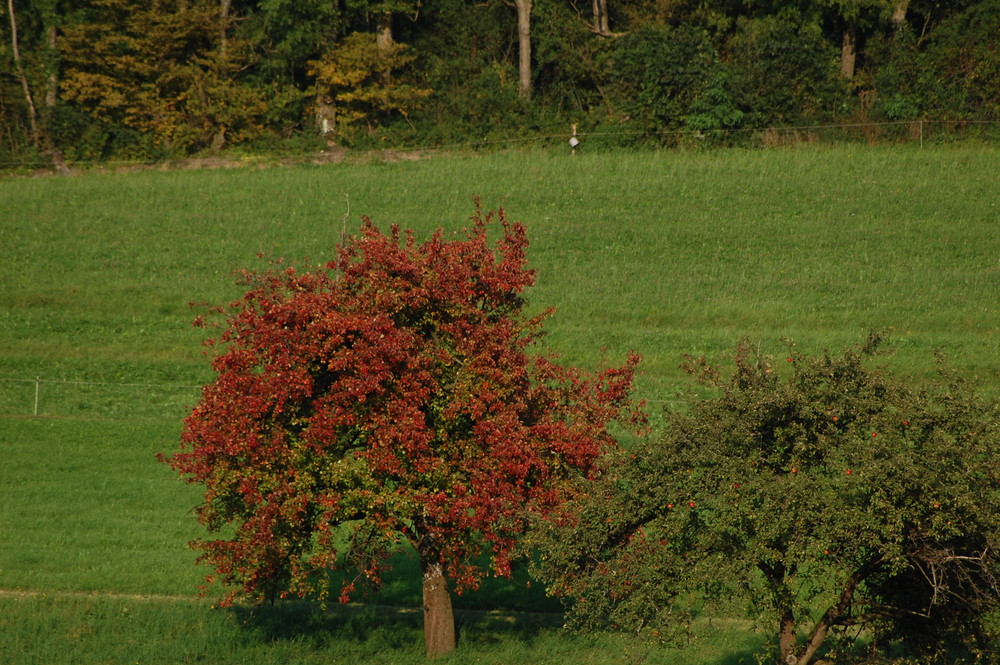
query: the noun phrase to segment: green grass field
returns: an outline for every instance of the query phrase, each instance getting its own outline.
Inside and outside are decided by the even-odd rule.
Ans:
[[[420,662],[420,628],[410,611],[418,593],[405,559],[398,579],[376,603],[321,614],[298,606],[249,615],[215,610],[196,596],[201,574],[184,542],[198,534],[190,509],[198,497],[153,456],[174,448],[185,409],[209,375],[189,301],[222,302],[240,296],[232,272],[262,264],[256,254],[323,262],[344,229],[355,231],[361,214],[384,226],[395,222],[425,238],[436,226],[455,231],[468,222],[474,195],[527,225],[538,284],[529,294],[531,310],[556,307],[545,344],[567,361],[593,369],[637,349],[646,359],[637,392],[657,410],[689,389],[677,367],[686,352],[719,358],[745,335],[777,354],[786,336],[810,352],[858,343],[872,327],[886,330],[895,353],[887,363],[918,381],[934,372],[933,351],[941,346],[956,367],[1000,393],[1000,172],[997,147],[966,145],[946,147],[844,147],[748,151],[565,154],[534,152],[281,168],[94,174],[71,178],[0,179],[0,526],[0,663],[207,663]],[[538,592],[496,583],[459,601],[463,631],[458,663],[751,663],[763,639],[741,622],[719,621],[692,650],[662,649],[617,636],[575,637],[560,633],[558,608]]]

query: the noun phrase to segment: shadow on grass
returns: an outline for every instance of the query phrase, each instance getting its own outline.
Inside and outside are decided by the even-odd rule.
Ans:
[[[547,596],[540,584],[531,585],[525,568],[516,566],[511,578],[486,578],[478,590],[453,597],[460,650],[455,657],[481,659],[485,663],[560,663],[584,654],[591,663],[633,663],[681,665],[754,665],[769,643],[767,636],[753,631],[748,622],[740,620],[707,620],[697,632],[701,636],[686,648],[662,646],[627,634],[605,633],[582,635],[561,630],[565,619],[560,601]],[[313,602],[292,600],[255,608],[239,607],[230,610],[248,642],[323,651],[356,661],[380,662],[390,652],[399,657],[392,662],[423,662],[423,615],[421,607],[419,569],[411,557],[394,557],[392,573],[379,592],[356,599],[360,602],[343,605],[332,603],[325,609]]]
[[[249,607],[234,607],[229,610],[251,638],[265,642],[294,641],[321,649],[336,641],[376,642],[383,647],[401,647],[411,645],[415,639],[422,640],[423,616],[420,608],[400,607],[372,604],[331,605],[324,609],[318,604],[305,601],[284,601],[271,606]],[[563,624],[562,613],[540,612],[515,612],[455,609],[455,616],[460,642],[486,644],[512,640],[530,644],[540,633],[558,631]]]
[[[524,563],[518,560],[512,566],[510,578],[496,577],[488,573],[481,581],[480,587],[475,590],[453,595],[453,603],[456,610],[498,610],[512,612],[532,612],[563,613],[562,602],[546,595],[542,585],[533,582]],[[407,550],[392,557],[389,561],[390,568],[379,591],[370,594],[360,601],[392,606],[417,607],[421,605],[421,584],[422,574],[415,556]],[[346,581],[354,581],[353,575],[332,574],[331,589],[337,589]],[[488,557],[484,556],[478,566],[488,572],[490,566]]]
[[[744,621],[728,621],[701,631],[701,637],[686,647],[671,647],[649,642],[630,634],[602,633],[583,635],[562,631],[563,614],[551,612],[455,609],[455,615],[459,633],[459,649],[454,656],[457,662],[471,659],[507,665],[515,663],[559,664],[578,657],[595,664],[642,663],[646,665],[757,665],[760,655],[768,650],[771,641],[767,636],[749,629]],[[231,610],[243,628],[245,640],[270,646],[293,645],[297,648],[348,657],[353,662],[384,662],[391,653],[393,663],[423,663],[423,616],[420,608],[365,604],[338,605],[322,609],[318,604],[301,601],[286,601],[272,606]]]
[[[363,595],[359,593],[356,603],[341,605],[331,601],[325,610],[317,603],[298,600],[280,601],[271,606],[237,607],[230,610],[243,632],[245,640],[271,644],[293,644],[303,648],[324,650],[349,648],[355,656],[393,650],[423,653],[423,616],[421,606],[421,573],[415,557],[404,551],[390,560],[391,569],[379,591]],[[532,584],[524,566],[514,566],[511,578],[486,577],[478,590],[452,595],[459,645],[490,650],[494,646],[532,649],[543,632],[550,639],[556,639],[563,622],[562,604],[556,599],[547,597],[542,586]],[[343,580],[338,573],[333,573],[330,588],[338,589]]]
[[[468,610],[455,609],[460,644],[485,646],[495,644],[515,642],[527,646],[532,646],[542,634],[551,635],[559,634],[562,628],[564,618],[562,612],[532,612],[520,611],[512,613],[504,611]]]
[[[706,661],[704,665],[758,665],[762,662],[781,662],[776,658],[769,660],[766,659],[762,661],[762,651],[752,650],[731,653],[714,660]]]
[[[315,650],[324,650],[335,644],[352,643],[356,645],[377,644],[379,649],[404,649],[412,647],[415,639],[420,634],[422,618],[420,612],[414,609],[369,605],[330,606],[325,610],[317,604],[304,601],[284,601],[271,606],[247,607],[235,607],[230,610],[246,633],[248,639],[265,643],[290,642]]]
[[[230,609],[230,613],[240,629],[240,641],[247,650],[270,654],[310,654],[311,658],[323,657],[332,662],[365,663],[372,665],[422,665],[425,661],[422,609],[369,604],[335,605],[324,609],[317,604],[303,601],[286,602],[272,606]],[[455,615],[458,632],[458,651],[447,658],[448,662],[462,662],[472,660],[499,665],[513,665],[530,661],[539,665],[558,665],[564,659],[554,659],[549,656],[554,646],[569,655],[575,652],[575,640],[566,640],[559,629],[563,620],[560,614],[506,613],[455,609]]]

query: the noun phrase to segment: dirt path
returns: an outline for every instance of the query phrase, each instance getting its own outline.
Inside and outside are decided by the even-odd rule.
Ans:
[[[0,588],[0,598],[87,598],[124,600],[150,602],[187,602],[209,604],[210,600],[196,596],[167,595],[157,594],[133,594],[108,591],[77,591],[55,590],[41,591],[37,590],[5,589]]]

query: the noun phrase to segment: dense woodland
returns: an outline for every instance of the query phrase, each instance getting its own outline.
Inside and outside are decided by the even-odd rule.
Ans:
[[[383,0],[5,0],[0,28],[0,163],[157,159],[243,147],[255,151],[448,145],[567,132],[571,123],[626,144],[674,142],[682,135],[728,141],[766,127],[940,120],[987,128],[1000,119],[1000,0]]]

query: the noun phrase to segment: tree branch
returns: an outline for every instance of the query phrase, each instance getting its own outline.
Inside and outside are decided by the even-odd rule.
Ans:
[[[853,601],[854,595],[860,583],[877,569],[883,558],[879,555],[867,561],[846,580],[838,601],[824,612],[823,616],[818,620],[806,641],[806,647],[799,658],[798,663],[808,663],[822,644],[828,634],[831,627],[838,624],[840,619],[845,616]]]

